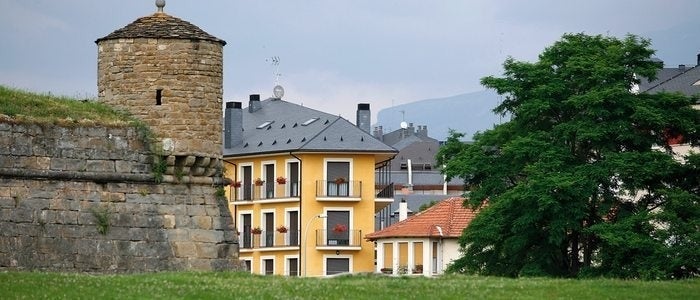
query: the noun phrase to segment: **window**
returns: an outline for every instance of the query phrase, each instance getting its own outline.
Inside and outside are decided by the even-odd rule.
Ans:
[[[252,177],[252,166],[250,165],[243,165],[242,167],[241,165],[242,185],[242,191],[243,189],[242,196],[241,194],[243,200],[252,200],[253,198],[253,190],[252,186],[253,182]]]
[[[156,92],[156,105],[161,105],[162,103],[162,89],[157,89]]]
[[[299,161],[287,161],[287,170],[288,174],[287,175],[288,179],[287,186],[287,193],[289,197],[299,197]]]
[[[346,246],[350,245],[350,211],[337,211],[329,210],[326,212],[327,216],[326,228],[327,236],[327,246]]]
[[[287,261],[288,268],[288,272],[287,275],[290,276],[299,276],[299,269],[298,258],[288,258]]]
[[[275,163],[263,163],[262,170],[263,168],[263,180],[265,181],[263,185],[264,187],[263,195],[265,195],[264,199],[271,199],[275,197],[275,185],[276,181],[275,174]]]
[[[252,261],[249,259],[244,259],[243,261],[245,266],[245,270],[249,272],[252,272]]]
[[[350,195],[350,162],[344,161],[328,161],[326,167],[326,194],[331,197],[346,197]]]
[[[306,121],[301,124],[303,126],[307,126],[320,119],[318,118],[312,118]]]
[[[256,127],[258,129],[263,129],[265,128],[275,122],[273,121],[266,121]]]
[[[273,247],[274,245],[275,226],[274,225],[274,212],[264,212],[262,217],[264,224],[263,233],[261,234],[262,238],[262,245],[260,246],[267,247]]]
[[[350,258],[326,258],[326,275],[331,275],[350,272]]]
[[[274,273],[274,259],[272,258],[268,258],[266,259],[262,259],[263,268],[262,268],[264,276],[265,275],[273,275]]]
[[[242,213],[241,215],[240,213],[241,221],[241,226],[242,232],[241,230],[242,242],[242,248],[252,248],[252,235],[251,231],[252,227],[252,214],[248,213]]]
[[[298,211],[287,211],[287,218],[288,230],[286,234],[287,236],[287,241],[288,241],[287,245],[292,246],[299,246],[299,222]]]

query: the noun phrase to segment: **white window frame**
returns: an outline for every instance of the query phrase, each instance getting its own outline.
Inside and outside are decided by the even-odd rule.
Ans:
[[[272,177],[274,181],[272,187],[273,185],[273,193],[275,192],[274,187],[276,183],[277,173],[277,167],[276,160],[267,160],[265,161],[261,161],[260,164],[260,174],[259,178],[263,180],[265,180],[267,176],[265,166],[268,165],[273,165],[273,175]],[[265,195],[264,199],[268,199],[266,195],[267,195],[267,184],[264,183],[260,188],[261,188],[261,196]],[[272,198],[278,198],[279,196],[280,195],[276,195]]]
[[[260,227],[265,233],[269,233],[271,230],[273,233],[273,245],[274,243],[274,232],[276,228],[277,224],[276,217],[276,212],[274,208],[270,208],[272,209],[261,209],[260,212]],[[272,213],[273,223],[273,228],[267,228],[265,223],[265,214],[268,213]],[[266,241],[262,235],[260,238],[260,246],[263,247],[267,246]]]
[[[328,163],[331,162],[345,162],[349,163],[349,168],[348,189],[348,195],[354,195],[353,190],[353,185],[352,183],[354,179],[354,167],[353,158],[340,158],[330,157],[328,158],[324,158],[323,169],[323,181],[328,180],[327,175]]]
[[[350,241],[354,241],[354,234],[355,234],[353,230],[355,229],[354,224],[354,207],[324,207],[324,214],[328,217],[328,211],[349,211],[349,225],[348,223],[349,239]],[[323,218],[323,225],[324,235],[323,237],[326,242],[328,239],[327,233],[328,226],[327,221],[328,223],[328,218]],[[329,244],[325,246],[330,246]]]
[[[284,275],[287,276],[292,276],[288,273],[290,272],[290,268],[289,259],[297,259],[297,273],[298,273],[296,277],[300,277],[301,275],[300,271],[301,269],[299,257],[298,255],[284,255]]]
[[[297,168],[297,172],[298,170],[299,177],[301,177],[301,162],[297,159],[286,159],[285,162],[285,177],[289,180],[291,177],[291,171],[289,167],[289,164],[294,162],[298,163]],[[290,188],[291,190],[291,181],[288,181],[289,186],[285,188],[285,196],[287,197],[291,197]],[[300,192],[300,188],[301,182],[297,182],[298,186],[297,188]]]
[[[239,260],[243,261],[241,262],[246,262],[246,261],[250,262],[251,269],[249,270],[252,275],[254,273],[254,269],[253,258],[251,257],[239,257]]]
[[[260,269],[259,274],[262,275],[266,275],[265,272],[265,266],[264,264],[265,260],[272,260],[273,267],[273,271],[271,275],[275,275],[276,273],[276,257],[273,255],[269,256],[260,256],[260,264],[259,262]]]
[[[251,167],[251,184],[254,184],[255,176],[254,162],[247,162],[245,163],[240,163],[238,166],[238,175],[239,179],[241,182],[241,187],[238,188],[238,199],[236,200],[243,200],[243,187],[244,189],[243,182],[244,184],[243,175],[243,168],[246,167]],[[252,195],[250,196],[254,199],[255,194],[254,191],[251,191]]]
[[[297,213],[297,225],[300,225],[300,217],[301,215],[298,207],[289,207],[284,209],[284,226],[290,229],[290,225],[289,212],[296,211]],[[286,246],[289,244],[289,234],[287,234],[284,241]],[[301,235],[298,231],[297,234],[297,241],[300,242],[301,240]]]

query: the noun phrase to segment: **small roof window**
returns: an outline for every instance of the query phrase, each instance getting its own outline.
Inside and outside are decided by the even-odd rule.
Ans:
[[[318,118],[312,118],[306,121],[301,124],[303,126],[307,126],[320,119]]]
[[[266,121],[256,127],[258,129],[262,129],[270,125],[271,124],[275,122],[273,121]]]

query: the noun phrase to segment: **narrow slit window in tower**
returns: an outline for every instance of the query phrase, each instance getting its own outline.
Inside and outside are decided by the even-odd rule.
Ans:
[[[162,103],[162,89],[157,89],[156,92],[156,105],[161,105]]]

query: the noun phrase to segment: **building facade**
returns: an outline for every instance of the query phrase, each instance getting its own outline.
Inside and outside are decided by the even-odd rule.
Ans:
[[[227,191],[234,220],[239,236],[240,258],[252,273],[294,276],[324,276],[350,272],[370,272],[374,270],[374,244],[363,237],[374,230],[374,214],[393,200],[392,195],[379,197],[380,192],[393,191],[389,181],[375,181],[375,169],[385,167],[397,151],[376,139],[364,130],[342,118],[276,98],[271,98],[261,101],[258,95],[252,95],[246,109],[238,102],[227,103],[225,113],[224,156],[226,176],[234,182]],[[368,110],[368,104],[359,104],[360,110]],[[358,118],[366,118],[368,114],[358,113]]]

